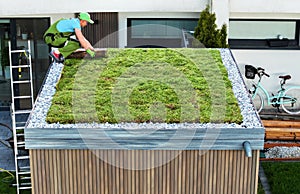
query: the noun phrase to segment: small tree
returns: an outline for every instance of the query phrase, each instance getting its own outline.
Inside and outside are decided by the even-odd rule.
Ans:
[[[226,24],[223,24],[221,30],[217,29],[217,25],[215,24],[216,18],[216,17],[215,13],[210,13],[209,10],[209,5],[207,5],[205,9],[201,12],[197,27],[195,29],[194,37],[202,43],[205,47],[212,48],[226,48],[228,47],[227,40],[227,28]]]

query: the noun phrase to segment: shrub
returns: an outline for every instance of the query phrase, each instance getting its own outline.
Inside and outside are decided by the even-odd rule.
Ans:
[[[221,29],[217,29],[217,26],[215,22],[216,21],[216,17],[215,13],[210,13],[209,10],[209,6],[207,5],[206,9],[205,9],[201,12],[197,27],[195,29],[194,37],[202,43],[205,47],[210,48],[226,48],[228,47],[227,40],[227,28],[226,24],[223,24]]]

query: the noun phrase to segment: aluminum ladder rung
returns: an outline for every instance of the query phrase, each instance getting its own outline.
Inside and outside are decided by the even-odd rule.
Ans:
[[[31,83],[31,80],[24,80],[20,81],[13,81],[13,84],[18,84]]]
[[[25,126],[26,122],[27,121],[24,121],[20,122],[16,122],[16,126],[21,126],[19,125]]]
[[[18,137],[24,137],[24,133],[20,133],[16,134],[17,136]],[[23,126],[22,130],[24,128]]]
[[[27,190],[32,189],[32,187],[19,187],[20,190]]]
[[[21,180],[30,180],[32,178],[30,177],[21,177]]]
[[[20,186],[31,186],[31,183],[29,182],[25,182],[27,183],[20,183]]]
[[[30,169],[30,166],[23,166],[18,168],[20,168],[20,170],[29,169]]]
[[[14,65],[10,68],[30,68],[30,67],[29,63],[28,65]]]
[[[31,113],[32,110],[19,110],[15,111],[15,114],[27,114]]]
[[[11,53],[21,53],[28,52],[28,50],[20,49],[22,50],[11,50]]]
[[[32,173],[29,171],[23,171],[25,172],[20,172],[17,174],[22,175],[26,175]]]
[[[33,96],[14,96],[15,99],[24,99],[31,98]]]
[[[17,156],[17,159],[22,160],[30,159],[30,157],[28,156]]]
[[[16,127],[16,130],[24,129],[26,127],[22,126],[24,127]]]
[[[25,146],[25,142],[17,142],[18,149],[19,148],[24,148]]]

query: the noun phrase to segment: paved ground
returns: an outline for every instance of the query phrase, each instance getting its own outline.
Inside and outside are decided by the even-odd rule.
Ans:
[[[8,146],[5,141],[7,139],[11,137],[12,137],[12,131],[8,128],[1,125],[0,126],[0,138],[1,142],[3,142],[6,144],[0,143],[0,168],[2,168],[6,170],[13,170],[15,169],[14,160],[14,155],[13,148]],[[4,124],[10,127],[11,127],[11,119],[9,111],[0,111],[0,123]]]
[[[15,169],[15,165],[13,148],[11,147],[10,146],[5,140],[12,137],[12,131],[8,128],[1,125],[0,126],[0,168],[7,170],[14,171]],[[0,111],[0,123],[6,125],[11,128],[11,119],[10,112],[8,111]],[[28,166],[28,162],[24,161],[22,162],[21,162],[20,166]]]

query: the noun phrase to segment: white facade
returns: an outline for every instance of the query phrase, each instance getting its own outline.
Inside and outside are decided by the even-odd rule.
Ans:
[[[208,1],[206,0],[202,1],[190,0],[124,0],[112,0],[108,1],[102,0],[87,0],[83,1],[75,0],[70,1],[52,0],[51,1],[47,0],[42,1],[38,0],[30,0],[30,6],[26,6],[24,10],[24,1],[18,0],[14,0],[12,1],[0,1],[0,18],[15,17],[51,17],[51,24],[60,18],[65,18],[74,17],[74,13],[83,12],[117,12],[119,16],[119,41],[119,47],[125,47],[127,44],[127,36],[126,32],[127,24],[127,18],[199,18],[200,11],[205,8]]]
[[[274,19],[277,18],[281,19],[286,18],[300,18],[300,1],[290,0],[263,0],[265,1],[259,0],[244,1],[238,0],[229,0],[230,12],[230,17],[233,18],[237,17],[239,18],[243,17],[250,18],[248,17],[255,18],[270,18]]]
[[[32,0],[29,2],[25,2],[21,0],[15,0],[11,1],[0,1],[0,15],[2,16],[7,15],[5,16],[27,15],[46,14],[69,13],[79,12],[83,11],[90,12],[199,12],[205,8],[207,1],[195,0],[142,0],[112,0],[108,1],[102,0],[86,0],[82,1],[78,0],[67,1],[57,0],[46,0],[42,1],[38,0]],[[26,9],[23,7],[26,6]]]
[[[45,16],[56,17],[58,14],[63,15],[71,15],[76,12],[86,11],[87,12],[105,12],[134,13],[145,13],[147,12],[153,16],[157,16],[156,13],[172,13],[175,15],[181,13],[200,13],[205,8],[206,4],[210,5],[213,12],[215,12],[217,16],[217,23],[220,25],[227,22],[229,18],[282,18],[300,18],[300,1],[290,0],[264,0],[263,2],[260,0],[245,1],[237,0],[165,0],[114,0],[107,1],[103,0],[86,0],[82,1],[78,0],[67,1],[57,0],[32,0],[28,2],[25,2],[21,0],[12,0],[10,1],[0,1],[0,17]]]
[[[290,0],[253,0],[249,1],[235,0],[142,0],[86,0],[82,1],[76,0],[69,1],[57,0],[33,0],[26,2],[22,0],[16,0],[6,1],[2,0],[0,3],[0,18],[21,17],[51,17],[51,23],[62,17],[73,17],[74,13],[83,11],[90,12],[118,12],[119,18],[119,32],[119,47],[126,47],[127,35],[125,30],[127,27],[127,18],[198,18],[201,11],[205,8],[208,3],[211,7],[211,10],[216,13],[218,27],[225,23],[230,28],[229,23],[229,19],[300,19],[300,1]],[[262,66],[266,68],[271,75],[293,73],[293,81],[299,83],[300,78],[299,71],[300,51],[278,50],[257,50],[253,49],[249,50],[237,49],[233,49],[233,53],[237,61],[240,65],[242,70],[244,64],[252,64],[256,66]],[[277,77],[272,82],[278,82]]]

